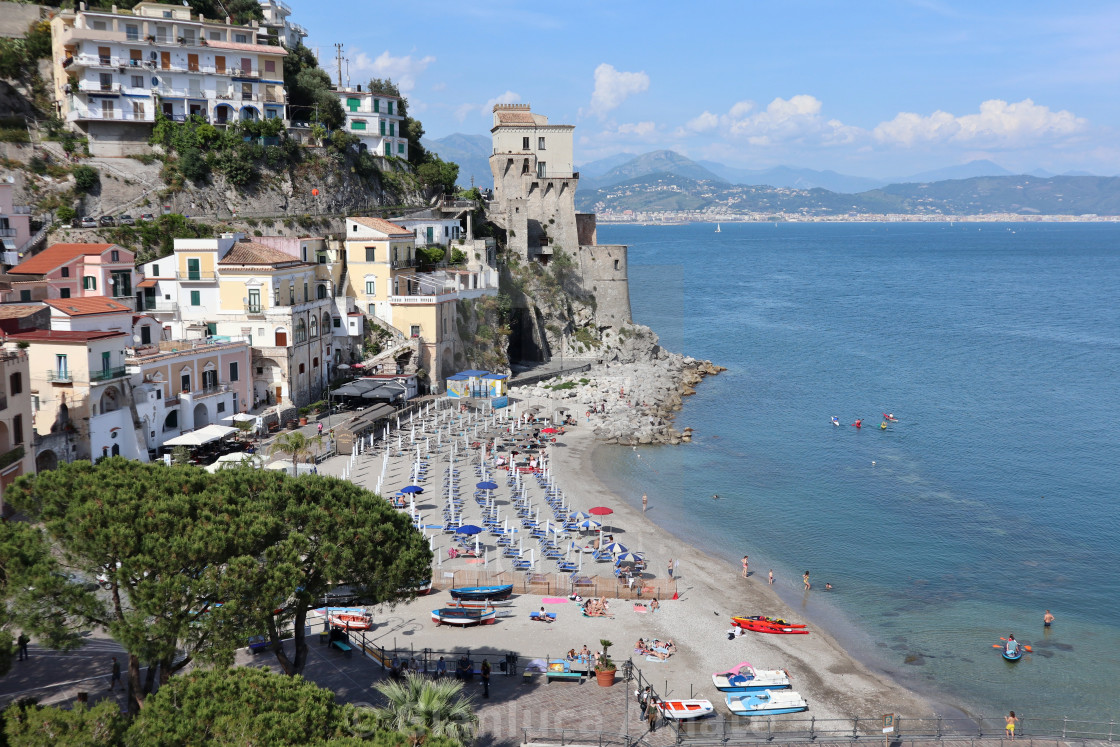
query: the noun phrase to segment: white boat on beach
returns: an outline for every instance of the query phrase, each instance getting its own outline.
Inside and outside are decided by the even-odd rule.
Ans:
[[[765,670],[756,670],[749,662],[743,662],[734,668],[724,672],[714,673],[712,677],[714,685],[718,691],[736,693],[762,692],[768,689],[785,689],[790,687],[790,679],[787,671],[783,669]]]
[[[727,693],[726,698],[726,705],[732,714],[744,716],[772,715],[801,712],[808,710],[808,704],[800,694],[791,690],[782,690],[776,691],[766,690],[760,693]]]
[[[655,706],[665,718],[679,720],[694,719],[714,713],[714,705],[706,699],[689,699],[685,700],[659,701]]]

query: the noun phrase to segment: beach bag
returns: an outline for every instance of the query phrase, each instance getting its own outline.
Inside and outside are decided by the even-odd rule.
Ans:
[[[728,632],[727,637],[728,640],[734,640],[736,636],[734,632]]]

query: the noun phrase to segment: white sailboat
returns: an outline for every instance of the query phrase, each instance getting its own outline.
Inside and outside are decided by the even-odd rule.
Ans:
[[[717,226],[715,230],[715,233],[720,233],[721,231],[720,225],[717,221]]]

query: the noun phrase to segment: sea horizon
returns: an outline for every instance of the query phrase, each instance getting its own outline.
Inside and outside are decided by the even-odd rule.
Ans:
[[[838,639],[854,656],[923,694],[986,715],[1008,710],[1103,720],[1114,717],[1120,631],[1112,617],[1118,581],[1105,572],[1118,558],[1105,527],[1117,525],[1117,427],[1106,419],[1077,416],[1111,412],[1110,364],[1120,347],[1117,289],[1120,231],[1115,226],[1082,224],[731,224],[715,235],[709,225],[603,228],[601,240],[628,245],[634,322],[651,325],[665,347],[730,368],[701,384],[677,417],[676,426],[696,428],[694,444],[677,447],[599,447],[595,460],[596,474],[631,505],[650,494],[650,519],[694,546],[733,564],[747,552],[757,579],[773,567],[783,599]],[[1011,632],[1035,651],[1021,663],[1009,664],[992,647]],[[800,592],[802,571],[812,570],[813,592]],[[1045,608],[1058,617],[1049,632],[1041,627]],[[899,420],[880,430],[883,412],[893,412]],[[864,428],[848,425],[862,415]]]

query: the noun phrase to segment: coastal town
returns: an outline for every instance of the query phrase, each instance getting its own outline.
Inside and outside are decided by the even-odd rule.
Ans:
[[[973,711],[971,703],[922,688],[919,678],[850,650],[849,622],[829,604],[835,578],[759,564],[752,527],[742,527],[742,561],[689,536],[677,523],[684,513],[718,516],[720,494],[690,486],[680,505],[616,484],[602,469],[604,451],[648,485],[669,486],[670,450],[699,450],[709,471],[722,457],[687,407],[691,397],[744,372],[667,346],[632,312],[630,246],[599,238],[602,225],[846,222],[1115,222],[1118,216],[814,214],[796,211],[578,209],[577,127],[519,100],[488,102],[492,189],[456,187],[456,166],[423,149],[407,98],[390,78],[351,84],[340,43],[314,39],[283,0],[177,4],[143,1],[130,6],[80,2],[64,8],[0,2],[22,55],[37,36],[46,53],[29,61],[49,114],[4,145],[0,189],[0,726],[8,743],[138,744],[638,745],[957,740],[1030,736],[1035,744],[1102,739],[1089,728]],[[923,664],[915,643],[894,640],[909,664]],[[996,643],[1007,661],[1033,649]],[[736,388],[774,385],[735,377]],[[311,41],[337,56],[316,60]]]

